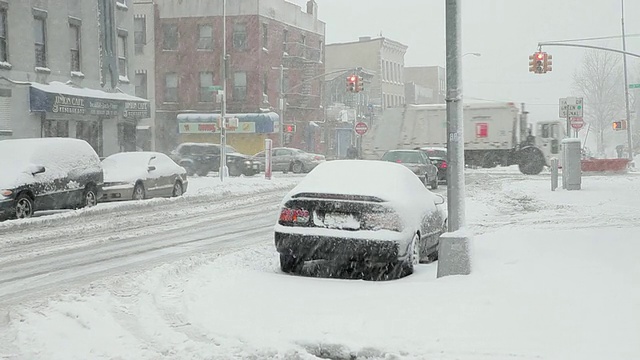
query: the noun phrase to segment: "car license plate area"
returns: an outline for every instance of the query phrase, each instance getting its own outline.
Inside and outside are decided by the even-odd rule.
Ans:
[[[329,212],[317,212],[314,215],[314,219],[320,220],[320,224],[316,223],[317,226],[321,226],[332,229],[352,230],[356,230],[360,229],[360,221],[356,215],[351,213]]]

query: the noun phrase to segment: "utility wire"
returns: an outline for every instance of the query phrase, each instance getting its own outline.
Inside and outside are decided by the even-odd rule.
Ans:
[[[622,38],[622,36],[620,35],[614,35],[616,36],[595,37],[588,38],[574,39],[560,40],[546,41],[542,43],[551,43],[572,42],[591,41],[600,40],[615,39]],[[631,37],[640,37],[640,34],[628,34],[625,36],[626,38]]]

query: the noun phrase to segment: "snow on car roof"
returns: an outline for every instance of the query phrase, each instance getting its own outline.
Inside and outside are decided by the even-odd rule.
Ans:
[[[156,152],[123,152],[111,155],[102,161],[105,182],[133,182],[140,180],[162,176],[169,176],[173,174],[184,174],[185,170],[179,166],[164,154]],[[152,165],[157,168],[151,172],[148,171],[148,165]],[[150,162],[153,156],[157,158],[154,162]]]
[[[424,186],[412,171],[401,165],[389,162],[362,160],[337,160],[321,164],[312,171],[288,194],[287,198],[300,193],[316,193],[346,195],[372,196],[388,201],[412,201],[420,193],[425,191]]]

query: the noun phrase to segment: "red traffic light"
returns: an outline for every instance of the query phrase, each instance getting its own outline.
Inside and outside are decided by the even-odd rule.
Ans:
[[[351,83],[355,83],[357,79],[355,75],[353,75],[349,77],[348,80]]]
[[[540,60],[544,58],[544,53],[540,52],[538,52],[536,56],[537,56],[537,59],[541,59]]]
[[[296,125],[285,125],[284,128],[284,132],[288,133],[292,133],[296,131]]]

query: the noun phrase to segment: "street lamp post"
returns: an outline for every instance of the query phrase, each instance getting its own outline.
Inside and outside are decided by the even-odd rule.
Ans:
[[[227,69],[228,59],[226,45],[226,0],[222,0],[222,28],[223,26],[222,35],[222,64],[221,68],[222,88],[221,120],[220,141],[221,146],[220,155],[220,166],[219,173],[221,182],[223,182],[228,170],[226,162],[226,133],[225,120],[227,108]]]

